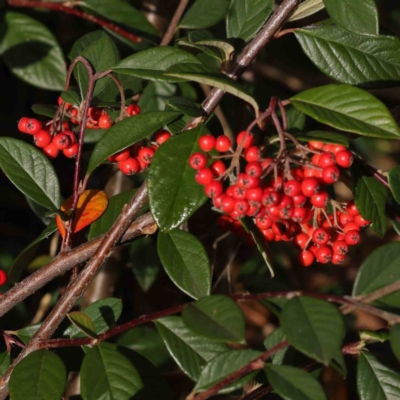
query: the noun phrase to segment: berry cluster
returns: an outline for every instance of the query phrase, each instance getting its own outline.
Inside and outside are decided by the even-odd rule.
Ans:
[[[216,138],[210,133],[199,138],[199,145],[202,151],[192,154],[189,160],[190,166],[197,171],[195,180],[203,186],[207,196],[212,198],[215,208],[224,214],[219,220],[219,225],[240,233],[240,217],[251,216],[267,241],[291,241],[301,250],[298,256],[299,263],[307,268],[314,262],[342,264],[349,247],[358,243],[360,239],[360,230],[370,224],[359,213],[353,201],[346,204],[330,199],[325,187],[334,184],[340,178],[341,168],[349,168],[353,161],[353,154],[342,145],[327,144],[320,142],[309,142],[308,147],[301,145],[293,138],[298,153],[281,151],[275,159],[262,157],[263,148],[253,145],[254,137],[249,131],[239,132],[236,140],[237,151],[232,150],[230,138],[223,135]],[[232,159],[231,164],[228,168],[221,159]],[[224,155],[214,156],[209,153],[215,150]],[[223,179],[230,179],[230,184],[224,187]]]
[[[151,163],[156,150],[163,143],[169,139],[172,135],[168,131],[161,129],[155,133],[154,141],[148,147],[138,143],[119,152],[109,157],[108,161],[112,163],[117,163],[120,170],[127,175],[133,175],[140,172],[144,172],[148,168]]]

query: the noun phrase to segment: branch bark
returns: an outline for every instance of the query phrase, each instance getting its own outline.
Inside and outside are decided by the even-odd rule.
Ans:
[[[176,29],[185,10],[189,2],[189,0],[180,0],[180,2],[177,8],[168,28],[162,39],[160,46],[165,46],[169,44],[173,38],[175,34]]]

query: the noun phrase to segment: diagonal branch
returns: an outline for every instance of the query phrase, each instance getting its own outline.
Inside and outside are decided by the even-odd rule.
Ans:
[[[169,44],[173,38],[175,34],[176,29],[185,10],[189,2],[189,0],[180,0],[180,2],[170,23],[167,30],[162,39],[160,46],[165,46]]]

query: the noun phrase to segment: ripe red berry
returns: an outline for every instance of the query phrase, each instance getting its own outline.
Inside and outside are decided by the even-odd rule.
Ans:
[[[326,244],[330,240],[330,236],[328,232],[324,229],[320,228],[316,228],[313,233],[312,238],[312,239],[315,244],[322,245]]]
[[[354,222],[348,222],[343,228],[343,232],[345,233],[352,230],[360,231],[360,226]]]
[[[342,151],[346,151],[346,147],[342,145],[332,145],[333,147],[332,146],[332,150],[331,152],[336,155],[337,153]]]
[[[316,257],[317,261],[323,264],[325,264],[331,261],[333,254],[332,248],[329,246],[322,246],[316,250]]]
[[[300,195],[292,196],[294,206],[300,207],[304,205],[307,199],[303,194],[298,194]]]
[[[223,195],[221,199],[221,207],[222,212],[227,213],[231,213],[234,209],[235,205],[235,201],[236,202],[234,198],[227,195]]]
[[[129,147],[118,152],[109,158],[109,161],[111,161],[110,158],[112,157],[114,161],[111,162],[121,162],[127,160],[131,156]]]
[[[302,224],[307,222],[310,218],[310,210],[309,208],[301,207],[294,207],[293,210],[293,212],[291,216],[291,219],[294,221]]]
[[[243,215],[246,214],[249,209],[249,203],[245,200],[236,200],[235,203],[234,211],[236,211],[239,215]]]
[[[307,250],[303,250],[298,254],[298,258],[297,259],[300,265],[301,265],[304,267],[309,267],[314,262],[315,258],[315,257],[312,251]]]
[[[262,167],[260,163],[256,161],[252,161],[254,162],[250,162],[246,165],[245,170],[246,174],[247,174],[253,177],[260,177],[262,173]]]
[[[216,160],[218,161],[214,161],[210,166],[210,168],[216,177],[218,177],[222,175],[226,170],[226,167],[222,160]]]
[[[242,145],[243,148],[246,149],[252,145],[254,138],[253,134],[250,132],[245,131],[241,131],[238,135],[236,139],[236,142],[238,146]]]
[[[269,216],[265,215],[262,216],[257,218],[256,221],[256,226],[261,230],[265,230],[271,228],[273,222]]]
[[[162,130],[157,131],[155,135],[155,139],[156,143],[160,145],[164,143],[166,141],[172,136],[171,133],[166,130],[162,129]]]
[[[50,144],[42,149],[43,153],[47,155],[47,156],[51,158],[55,158],[57,157],[59,153],[59,149],[52,143],[50,143]]]
[[[353,154],[349,151],[347,150],[342,150],[344,151],[340,151],[335,154],[335,160],[338,165],[344,168],[349,168],[352,164],[354,160]]]
[[[140,166],[139,162],[136,158],[132,157],[130,157],[125,160],[120,162],[119,162],[118,166],[123,173],[127,175],[133,175],[138,172],[139,172],[140,168]]]
[[[150,164],[151,163],[154,156],[155,152],[154,148],[150,147],[143,147],[138,151],[138,155],[137,158],[146,164]]]
[[[126,111],[128,115],[133,116],[137,115],[141,113],[141,111],[140,107],[136,104],[132,104],[127,107]]]
[[[319,154],[314,154],[312,157],[311,162],[313,165],[318,166],[319,164],[319,159],[321,155]]]
[[[345,255],[348,251],[348,244],[343,240],[335,240],[332,244],[333,253],[336,254],[341,255]]]
[[[266,240],[269,241],[273,241],[275,239],[275,235],[273,231],[271,230],[273,229],[265,229],[267,230],[262,230],[262,233]]]
[[[108,114],[104,113],[106,114],[102,114],[98,120],[98,124],[99,128],[103,129],[107,129],[111,127],[112,126],[112,122],[111,118]]]
[[[106,113],[104,114],[102,109],[98,107],[92,107],[94,108],[89,108],[88,113],[88,117],[92,119],[94,123],[98,123],[99,120],[102,115],[106,115]]]
[[[284,190],[285,194],[291,197],[300,195],[302,192],[302,185],[298,180],[292,179],[293,180],[288,180],[284,185]]]
[[[258,187],[260,184],[260,179],[257,177],[253,177],[247,174],[241,173],[243,174],[239,174],[238,178],[237,185],[243,187],[247,189]]]
[[[342,255],[334,253],[332,257],[331,262],[336,265],[338,265],[343,264],[343,263],[345,260],[345,255]]]
[[[308,146],[310,149],[317,150],[322,150],[324,146],[324,144],[323,142],[311,141],[309,143],[308,141]]]
[[[345,233],[345,241],[348,245],[352,246],[358,244],[360,240],[360,235],[359,231],[355,230],[350,230]]]
[[[7,281],[7,276],[6,272],[2,269],[0,269],[0,286],[4,285]]]
[[[206,185],[212,182],[214,178],[213,172],[209,169],[208,168],[204,168],[199,170],[198,170],[196,175],[195,178],[197,182],[198,183],[202,185]]]
[[[319,208],[325,208],[328,202],[328,193],[324,191],[322,191],[316,194],[311,197],[311,203],[314,207]]]
[[[231,147],[231,141],[228,136],[224,135],[220,135],[216,140],[216,142],[215,147],[217,151],[223,153],[228,151]]]
[[[232,187],[231,185],[232,191],[232,197],[238,200],[243,199],[245,199],[246,195],[246,188],[240,187],[237,185],[233,185]]]
[[[35,134],[34,135],[34,142],[37,147],[42,148],[43,148],[50,144],[52,140],[52,138],[49,132],[45,130],[41,130]]]
[[[340,175],[340,171],[336,165],[326,166],[322,171],[322,180],[327,184],[332,184],[336,182],[339,179]]]
[[[40,131],[42,128],[42,123],[36,119],[32,118],[31,118],[26,121],[25,130],[26,130],[25,134],[26,133],[33,135]]]
[[[245,160],[248,162],[258,161],[260,158],[260,151],[259,147],[255,146],[251,146],[247,148],[245,152]]]
[[[302,181],[301,186],[302,192],[304,196],[311,197],[317,193],[319,193],[318,192],[320,188],[319,182],[316,178],[310,177],[311,178],[306,178]]]
[[[360,214],[354,202],[355,201],[351,201],[347,204],[346,209],[347,213],[352,216],[354,217]]]
[[[207,160],[206,156],[203,153],[197,152],[191,155],[189,159],[189,164],[191,167],[192,168],[196,170],[206,168],[207,164]]]
[[[366,227],[371,224],[371,221],[366,220],[360,215],[356,215],[354,218],[354,222],[359,226],[363,228],[364,227]]]
[[[76,143],[77,140],[75,134],[67,128],[68,129],[63,130],[61,133],[66,135],[68,136],[70,140],[70,144],[72,145],[72,144]],[[63,126],[64,128],[66,127],[64,126]]]
[[[326,153],[321,154],[318,161],[318,166],[322,168],[323,168],[334,165],[336,164],[335,157],[332,153],[328,152],[324,152]]]
[[[265,191],[261,199],[262,204],[265,206],[270,206],[279,204],[281,197],[280,193],[276,191],[271,188],[263,190]]]
[[[259,187],[255,187],[257,188],[251,188],[246,190],[246,198],[249,202],[252,201],[260,202],[261,205],[261,199],[263,195],[263,190]]]
[[[204,135],[199,138],[199,145],[202,151],[203,150],[204,152],[208,152],[214,149],[216,144],[216,140],[214,136],[211,134],[207,134],[205,135]]]
[[[29,121],[29,118],[27,117],[22,117],[18,122],[18,130],[23,133],[28,133],[27,129],[27,125]]]
[[[71,146],[71,142],[69,136],[64,134],[65,133],[60,133],[56,135],[55,135],[52,140],[52,144],[54,144],[58,150],[63,150]]]
[[[217,197],[222,195],[223,191],[223,186],[221,182],[215,180],[209,183],[210,184],[205,185],[205,189],[204,189],[207,196],[211,198]]]
[[[74,144],[66,149],[63,150],[63,152],[64,156],[68,158],[72,158],[76,156],[78,152],[79,146],[79,144],[78,143],[74,143]]]
[[[343,226],[347,225],[349,222],[353,222],[354,218],[354,217],[344,212],[340,212],[339,217],[339,223]]]
[[[301,249],[305,249],[307,245],[309,242],[310,237],[305,233],[303,231],[296,236],[295,237],[293,241],[295,245],[296,245]]]

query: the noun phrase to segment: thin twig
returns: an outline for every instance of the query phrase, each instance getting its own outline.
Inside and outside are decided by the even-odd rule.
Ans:
[[[175,35],[176,29],[185,10],[189,2],[189,0],[180,0],[180,2],[170,23],[167,30],[164,35],[160,44],[160,46],[165,46],[169,44]]]

